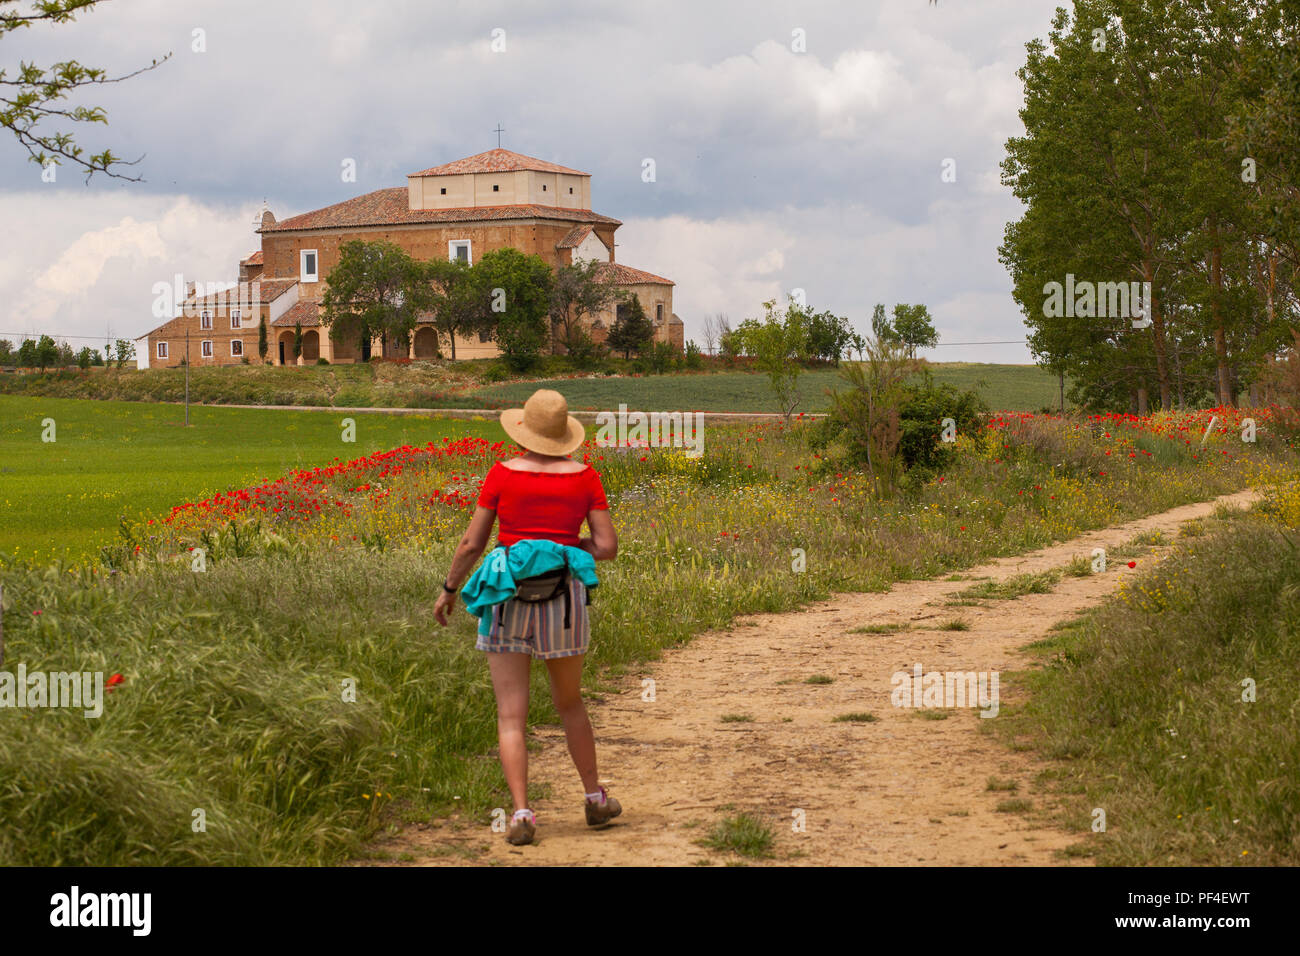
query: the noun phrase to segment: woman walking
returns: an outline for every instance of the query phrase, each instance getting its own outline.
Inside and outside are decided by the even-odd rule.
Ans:
[[[598,784],[594,736],[579,689],[583,659],[589,644],[588,588],[595,586],[594,560],[612,560],[617,554],[617,538],[599,475],[590,467],[568,457],[585,439],[584,425],[568,414],[567,401],[558,392],[538,389],[522,408],[503,411],[500,422],[510,438],[526,450],[524,455],[494,464],[483,482],[474,515],[457,549],[433,614],[444,627],[462,582],[468,610],[480,618],[476,648],[486,652],[497,703],[501,763],[515,808],[507,838],[514,846],[533,842],[536,815],[528,808],[526,732],[531,657],[545,661],[553,700],[563,722],[567,743],[586,795],[584,810],[588,826],[603,825],[621,813],[621,805]],[[469,572],[486,549],[495,522],[499,522],[498,545],[468,581]],[[591,536],[579,537],[585,519]]]

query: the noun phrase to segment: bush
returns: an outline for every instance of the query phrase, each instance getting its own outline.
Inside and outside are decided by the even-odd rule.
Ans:
[[[676,362],[678,354],[677,350],[669,342],[655,342],[646,357],[650,371],[656,374],[664,374],[671,370]]]
[[[902,436],[898,447],[906,471],[917,470],[917,477],[923,477],[938,471],[949,464],[956,446],[955,442],[942,442],[941,437],[943,419],[953,419],[957,435],[973,433],[979,426],[981,417],[988,409],[974,390],[962,392],[950,384],[936,386],[927,371],[924,382],[904,386],[905,397],[900,410]]]
[[[330,365],[329,361],[323,357],[319,357],[316,361],[316,366],[326,366]],[[245,359],[245,363],[247,363],[247,359]]]
[[[698,370],[704,368],[704,362],[702,353],[698,345],[693,341],[686,342],[685,351],[684,364],[687,369]]]

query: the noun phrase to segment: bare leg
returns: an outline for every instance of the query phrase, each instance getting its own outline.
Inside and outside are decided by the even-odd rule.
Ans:
[[[580,684],[583,661],[582,655],[546,660],[551,685],[553,702],[562,719],[569,751],[581,778],[585,793],[594,793],[598,790],[597,769],[594,736],[580,691]]]
[[[526,653],[492,653],[487,655],[497,703],[500,757],[503,770],[516,810],[528,808],[527,795],[527,755],[525,734],[528,709],[530,655]]]

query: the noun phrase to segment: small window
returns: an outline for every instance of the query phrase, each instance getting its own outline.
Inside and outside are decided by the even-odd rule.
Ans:
[[[232,357],[238,357],[243,355],[242,340],[234,339],[236,340],[231,340],[230,347],[230,353]]]
[[[494,183],[493,188],[493,192],[499,192],[499,185]]]
[[[663,314],[664,312],[664,307],[662,303],[656,304],[656,323],[662,324],[664,318]]]
[[[449,242],[449,259],[453,261],[461,261],[468,265],[472,265],[471,240],[453,240]]]
[[[481,343],[487,343],[489,340],[489,334],[483,330],[478,333],[479,341]]]
[[[202,357],[209,358],[213,356],[213,344],[211,340],[203,340],[201,343],[201,353]]]
[[[569,188],[569,194],[573,194],[574,190],[572,186],[570,187]]]
[[[168,359],[168,343],[164,342],[158,342],[156,347],[157,349],[157,358],[162,359]]]
[[[232,330],[241,328],[241,319],[239,310],[234,310],[231,314],[231,328]]]
[[[201,316],[201,330],[207,330],[212,328],[211,313],[204,311]]]
[[[318,258],[316,250],[302,250],[300,253],[300,281],[307,282],[314,282],[318,281]]]
[[[542,186],[542,191],[547,191],[547,186],[548,185],[544,184]]]
[[[446,191],[446,187],[442,187],[440,190],[440,194],[442,195],[446,195],[447,189]]]

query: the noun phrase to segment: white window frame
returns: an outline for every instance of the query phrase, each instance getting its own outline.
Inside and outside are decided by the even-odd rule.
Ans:
[[[241,339],[232,339],[230,342],[230,351],[231,357],[243,357],[243,344]],[[238,351],[236,351],[236,346],[238,347]]]
[[[156,345],[157,359],[169,359],[168,350],[168,342],[157,342]]]
[[[455,261],[457,258],[456,252],[458,247],[462,245],[466,247],[467,257],[467,264],[472,266],[473,262],[472,240],[468,239],[458,239],[456,240],[450,240],[448,244],[448,253],[450,261]]]
[[[300,281],[305,282],[319,282],[319,254],[317,249],[302,249],[300,252]],[[309,273],[307,269],[307,258],[309,254],[314,257],[314,269]]]
[[[200,330],[210,330],[212,327],[212,320],[211,313],[207,311],[201,312],[201,317]]]
[[[231,312],[231,329],[234,330],[241,329],[241,311],[236,309]]]
[[[213,357],[213,344],[212,340],[201,340],[201,358],[209,358]]]

